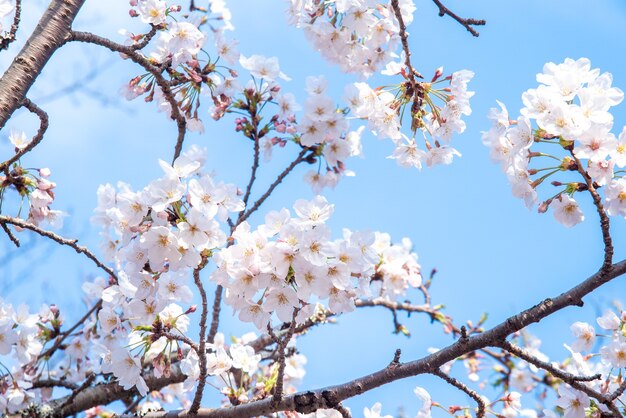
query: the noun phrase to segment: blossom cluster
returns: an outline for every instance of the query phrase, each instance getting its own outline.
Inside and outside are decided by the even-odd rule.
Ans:
[[[208,11],[195,13],[187,17],[176,15],[181,10],[181,6],[168,6],[164,0],[132,0],[130,14],[153,26],[157,31],[154,49],[146,58],[155,65],[169,67],[169,71],[172,95],[187,122],[187,129],[191,131],[204,132],[204,126],[198,112],[201,96],[208,96],[217,108],[229,105],[236,78],[236,71],[217,63],[221,59],[231,65],[235,65],[240,57],[237,48],[238,41],[225,38],[224,31],[233,29],[230,19],[230,12],[223,1],[212,1]],[[172,112],[172,104],[153,75],[155,74],[147,73],[133,78],[121,91],[129,101],[144,94],[146,101],[156,101],[158,109],[171,116]],[[204,50],[207,36],[200,28],[206,24],[210,25],[213,37],[216,56],[212,58],[209,54],[199,54]],[[127,33],[130,46],[143,42],[145,36]],[[215,27],[214,22],[220,22],[220,27]]]
[[[42,306],[37,314],[30,313],[28,307],[24,305],[14,308],[12,304],[6,302],[0,298],[0,413],[14,413],[33,401],[41,401],[43,394],[39,392],[29,391],[36,376],[36,362],[43,349],[42,341],[46,341],[52,338],[59,329],[62,322],[58,310],[53,306]]]
[[[27,222],[37,225],[45,223],[54,228],[59,228],[62,226],[64,213],[62,211],[51,209],[51,205],[55,199],[54,190],[56,183],[49,180],[51,173],[50,168],[31,169],[27,169],[21,166],[19,162],[13,164],[10,170],[6,170],[4,174],[0,174],[0,208],[2,207],[1,202],[7,190],[13,189],[19,194],[22,199],[27,199],[29,208]],[[14,145],[16,153],[22,150],[31,142],[23,131],[12,131],[9,137],[10,142]]]
[[[328,1],[306,0],[290,0],[290,6],[287,13],[289,23],[304,30],[314,49],[320,52],[325,59],[340,66],[343,72],[355,73],[367,78],[377,72],[397,56],[395,52],[400,42],[399,32],[400,27],[390,2],[381,2],[377,0],[336,0]],[[415,8],[413,0],[400,0],[399,4],[404,24],[409,26],[412,21]]]
[[[227,220],[229,212],[243,211],[244,206],[234,185],[218,183],[209,175],[200,173],[205,157],[204,152],[195,146],[178,157],[173,166],[161,161],[165,176],[153,181],[141,191],[135,192],[127,184],[118,184],[119,192],[109,185],[101,186],[98,191],[98,204],[93,220],[104,227],[105,251],[118,267],[118,283],[95,290],[94,296],[103,298],[103,306],[98,315],[101,330],[108,335],[121,334],[123,342],[128,335],[131,347],[141,347],[150,341],[153,351],[156,346],[149,338],[158,338],[157,331],[185,335],[189,321],[186,315],[194,311],[192,307],[184,311],[178,303],[191,303],[193,295],[187,284],[190,271],[210,255],[211,250],[226,245],[226,236],[219,223]],[[108,349],[109,369],[125,387],[136,385],[140,391],[147,389],[140,374],[139,356],[133,355],[126,348],[128,341]],[[176,344],[163,337],[161,359],[164,368],[168,365],[170,350],[177,350]],[[127,367],[134,362],[136,367]]]
[[[416,261],[416,255],[410,252],[410,242],[403,245],[392,245],[388,235],[370,232],[352,232],[344,229],[343,239],[332,240],[330,229],[325,225],[333,211],[333,206],[320,195],[311,201],[299,200],[294,204],[295,217],[286,209],[268,213],[263,224],[254,230],[245,221],[233,232],[234,244],[213,255],[218,268],[210,278],[227,289],[226,303],[230,304],[243,322],[252,322],[261,330],[266,328],[274,314],[281,322],[291,322],[293,317],[298,323],[302,323],[316,313],[317,303],[326,301],[327,308],[332,314],[353,311],[355,298],[359,296],[381,296],[392,299],[404,296],[407,288],[421,285],[420,267]]]
[[[413,87],[408,80],[393,88],[387,89],[373,89],[366,83],[354,83],[346,87],[345,98],[351,110],[357,118],[368,120],[369,128],[381,138],[390,138],[397,148],[389,158],[396,159],[400,166],[421,168],[423,161],[429,166],[441,164],[450,164],[455,156],[461,156],[457,150],[449,146],[452,136],[456,133],[463,133],[466,126],[461,116],[471,114],[469,100],[475,93],[467,90],[468,83],[474,74],[467,70],[458,71],[447,77],[443,77],[441,68],[435,74],[431,83],[419,82]],[[414,134],[419,130],[423,137],[425,150],[417,147],[415,136],[409,138],[401,132],[402,120],[405,110],[410,113],[411,127]],[[448,82],[444,88],[438,84]],[[437,103],[443,101],[443,108]],[[395,69],[398,73],[404,69]]]
[[[620,103],[625,95],[621,90],[612,86],[612,75],[592,68],[589,60],[585,58],[575,60],[567,58],[562,64],[547,63],[536,79],[541,84],[535,89],[528,90],[521,96],[524,105],[517,120],[511,121],[506,107],[500,102],[500,109],[492,109],[489,116],[493,123],[492,128],[483,134],[483,141],[490,149],[492,159],[500,164],[511,184],[514,196],[524,199],[526,207],[533,208],[539,200],[536,188],[550,178],[554,179],[551,184],[559,190],[539,205],[540,213],[552,207],[556,219],[568,228],[582,221],[584,216],[575,199],[575,194],[588,190],[590,182],[595,189],[606,188],[604,194],[606,209],[610,216],[626,216],[626,181],[623,176],[626,159],[626,127],[617,138],[612,132],[613,118],[609,108]],[[569,172],[579,173],[579,176],[567,176]],[[530,162],[540,164],[530,168]]]

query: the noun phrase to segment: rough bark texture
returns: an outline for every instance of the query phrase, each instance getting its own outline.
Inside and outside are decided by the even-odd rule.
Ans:
[[[62,46],[69,39],[71,26],[85,0],[52,0],[37,26],[25,45],[0,80],[0,128],[4,127],[9,118],[20,105],[33,84],[54,52]]]

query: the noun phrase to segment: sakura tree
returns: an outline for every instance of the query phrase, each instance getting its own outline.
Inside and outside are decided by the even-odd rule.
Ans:
[[[0,225],[12,259],[20,257],[23,239],[33,233],[74,251],[100,273],[83,281],[81,291],[89,306],[77,314],[50,300],[42,308],[0,299],[0,412],[12,416],[120,415],[234,417],[277,416],[349,417],[351,399],[401,379],[414,378],[413,390],[397,396],[420,405],[417,417],[444,416],[622,416],[626,411],[622,370],[626,365],[626,311],[604,305],[593,322],[582,314],[570,327],[572,335],[560,357],[547,357],[529,326],[575,305],[626,273],[626,261],[615,261],[615,223],[626,216],[626,128],[618,128],[613,107],[623,102],[623,92],[613,85],[613,76],[579,57],[548,62],[522,96],[518,117],[501,102],[487,114],[482,140],[510,183],[513,195],[540,213],[552,212],[556,221],[568,229],[585,220],[597,227],[603,248],[594,273],[560,289],[558,297],[534,288],[535,305],[496,322],[483,317],[454,319],[438,293],[436,271],[423,271],[411,239],[369,229],[335,228],[332,220],[336,207],[327,196],[359,172],[353,168],[374,135],[385,142],[392,160],[416,177],[436,168],[440,174],[456,163],[470,141],[460,142],[472,111],[474,71],[424,67],[419,27],[426,17],[412,0],[291,0],[279,6],[286,9],[279,25],[302,31],[314,56],[347,75],[341,92],[329,76],[310,74],[299,82],[306,95],[296,90],[279,56],[267,56],[238,41],[229,5],[220,0],[182,4],[161,0],[131,0],[126,7],[128,28],[113,37],[82,30],[76,20],[85,0],[52,0],[32,31],[23,30],[21,1],[0,0],[3,32],[0,48],[13,59],[0,80],[0,126],[13,128],[6,135],[12,148],[0,164]],[[58,208],[55,171],[28,162],[44,144],[56,122],[30,94],[52,56],[75,44],[101,50],[128,64],[120,94],[134,107],[155,108],[174,130],[144,141],[168,140],[170,152],[146,163],[158,168],[158,175],[141,184],[111,179],[92,192],[98,196],[91,220],[102,244],[91,249],[61,229],[66,214]],[[324,387],[308,387],[301,382],[307,370],[307,352],[298,348],[319,329],[342,326],[355,312],[368,307],[392,318],[393,338],[424,334],[412,321],[416,316],[426,318],[448,342],[412,358],[397,349],[357,377]],[[205,140],[220,126],[227,126],[232,150],[219,157],[246,174],[241,184],[213,172]],[[436,13],[477,37],[485,20],[464,17],[438,0],[433,0]],[[288,203],[272,206],[283,184],[298,176],[314,194],[290,195]],[[463,396],[434,397],[424,376],[432,376]],[[10,122],[25,112],[39,122],[32,134]],[[385,406],[372,397],[363,412],[366,417],[388,416]],[[227,326],[226,311],[251,331],[238,334]],[[69,149],[68,164],[77,156]]]

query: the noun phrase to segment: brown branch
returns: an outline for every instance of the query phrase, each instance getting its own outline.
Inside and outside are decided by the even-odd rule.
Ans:
[[[399,27],[399,34],[404,53],[405,53],[405,64],[408,70],[408,74],[406,77],[414,92],[418,91],[416,83],[415,77],[423,78],[421,74],[415,70],[411,63],[410,57],[411,55],[411,51],[408,44],[408,35],[406,31],[406,26],[402,17],[401,8],[399,4],[399,0],[391,0],[391,5],[393,9],[395,16],[398,21]]]
[[[0,215],[0,224],[11,224],[26,229],[28,229],[40,235],[48,238],[58,243],[59,244],[68,246],[74,249],[77,253],[81,253],[91,260],[100,268],[117,281],[117,277],[114,271],[103,263],[87,248],[77,244],[78,240],[76,239],[67,239],[52,232],[41,228],[31,223],[29,223],[20,219],[4,215]]]
[[[440,369],[436,369],[432,374],[442,379],[451,385],[455,387],[465,393],[470,397],[477,403],[478,407],[476,417],[479,418],[484,418],[486,411],[486,405],[484,401],[475,391],[471,389],[461,382],[454,378],[444,373]]]
[[[136,51],[142,49],[148,45],[148,44],[156,34],[159,28],[158,26],[152,25],[151,26],[151,30],[147,33],[143,35],[143,39],[139,42],[130,46],[131,49]]]
[[[62,408],[66,406],[71,404],[78,395],[79,394],[88,388],[95,379],[96,378],[96,374],[91,373],[93,374],[88,375],[84,382],[78,387],[75,389],[73,391],[67,398],[64,403],[59,406],[59,408]]]
[[[418,312],[432,314],[436,313],[437,311],[433,309],[428,305],[413,305],[409,303],[396,302],[386,299],[382,297],[371,299],[358,299],[354,302],[356,307],[384,307],[391,310],[411,312]]]
[[[276,339],[277,344],[278,356],[277,363],[278,361],[278,370],[276,382],[274,389],[272,398],[275,403],[278,404],[282,398],[284,381],[284,372],[286,364],[286,358],[285,349],[294,334],[296,322],[296,316],[299,310],[298,308],[294,308],[292,315],[292,319],[287,332],[281,340]],[[272,332],[269,322],[268,324],[268,330],[272,336]],[[276,338],[275,334],[273,338]]]
[[[85,0],[52,0],[29,38],[0,80],[0,128],[4,127],[9,118],[21,105],[29,90],[54,52],[66,43],[70,36],[72,22],[76,17]]]
[[[173,157],[172,162],[180,156],[186,132],[186,119],[181,113],[177,102],[169,84],[162,74],[162,69],[154,65],[145,57],[129,46],[122,45],[100,36],[87,32],[71,31],[71,41],[90,43],[104,47],[114,52],[117,52],[125,55],[134,62],[141,66],[154,77],[155,81],[161,89],[165,98],[171,106],[171,116],[177,123],[178,131],[178,135]]]
[[[338,405],[333,408],[338,411],[341,414],[342,418],[351,418],[351,415],[350,410],[340,403]]]
[[[513,355],[546,371],[558,378],[568,383],[581,382],[587,382],[601,379],[601,374],[597,374],[590,376],[578,376],[561,370],[553,366],[552,364],[542,361],[528,353],[521,348],[515,346],[506,339],[499,344],[499,347],[507,351]]]
[[[295,160],[281,172],[273,183],[269,187],[265,193],[253,204],[251,208],[241,214],[238,219],[237,224],[238,225],[243,222],[258,209],[265,200],[270,196],[273,191],[285,178],[297,165],[306,160],[305,155],[309,148],[303,148],[300,152]]]
[[[440,0],[433,0],[439,9],[439,16],[442,17],[446,15],[450,16],[469,31],[474,37],[479,37],[479,32],[472,26],[483,26],[487,23],[484,19],[462,18],[453,12],[445,6],[443,4]]]
[[[64,397],[56,400],[50,401],[47,405],[55,410],[53,416],[60,417],[65,417],[73,415],[95,406],[102,405],[106,405],[117,400],[123,399],[138,393],[136,389],[126,390],[117,383],[107,383],[93,386],[86,389],[77,395],[72,402],[62,407],[60,406],[65,403],[69,396]],[[158,390],[171,384],[181,383],[188,377],[182,373],[177,365],[172,365],[172,370],[169,376],[162,376],[158,378],[152,373],[143,377],[150,390]]]
[[[30,142],[24,148],[20,150],[12,157],[0,164],[0,171],[5,171],[13,163],[18,160],[22,156],[33,149],[40,143],[49,125],[48,117],[47,113],[37,106],[37,105],[26,98],[22,101],[21,106],[26,107],[31,112],[37,115],[40,120],[40,126],[37,132]]]
[[[250,178],[243,198],[244,208],[239,214],[239,218],[242,218],[245,212],[245,207],[247,206],[248,202],[251,192],[252,187],[256,179],[256,173],[259,166],[259,161],[260,147],[257,129],[256,116],[252,116],[253,125],[254,133],[253,137],[254,143],[254,150],[253,165],[252,165]],[[241,223],[238,219],[237,225]]]
[[[606,396],[595,390],[581,383],[600,379],[603,377],[599,373],[592,376],[577,376],[567,372],[558,369],[549,363],[542,361],[527,353],[522,349],[513,345],[508,341],[504,340],[500,342],[499,346],[510,353],[531,364],[548,372],[554,376],[562,380],[575,389],[585,393],[590,396],[596,399],[612,411],[616,417],[620,417],[621,415],[609,396]]]
[[[603,268],[608,268],[612,263],[612,259],[614,252],[614,250],[610,233],[610,222],[607,214],[603,206],[601,198],[595,187],[592,179],[584,169],[580,160],[574,155],[573,151],[570,152],[576,164],[577,170],[582,176],[592,197],[595,206],[599,216],[604,245],[604,261]]]
[[[610,400],[613,401],[615,400],[623,394],[626,389],[626,379],[624,379],[620,385],[609,397]]]
[[[212,311],[212,320],[207,340],[211,344],[213,344],[216,335],[218,330],[219,324],[219,318],[221,307],[221,303],[223,288],[221,285],[218,285],[215,292],[215,296]]]
[[[42,388],[61,387],[73,390],[77,389],[79,386],[76,384],[66,380],[52,379],[40,379],[33,382],[32,387],[34,389],[38,388]]]
[[[39,355],[37,359],[46,359],[52,356],[56,350],[60,347],[64,340],[69,336],[96,311],[101,308],[102,304],[102,300],[100,299],[70,328],[64,332],[56,339],[54,344],[48,349],[44,352]]]
[[[5,223],[1,223],[0,225],[9,238],[13,243],[16,247],[20,248],[20,244],[19,240],[13,233]]]
[[[19,27],[21,16],[21,0],[16,0],[15,9],[14,19],[9,32],[7,34],[3,35],[0,41],[0,51],[7,49],[10,44],[16,39],[16,33]]]
[[[194,269],[193,274],[195,284],[201,296],[202,306],[200,323],[199,324],[200,329],[199,334],[199,344],[197,350],[199,361],[200,374],[199,375],[198,384],[190,410],[191,414],[197,412],[201,404],[203,391],[206,383],[207,373],[206,340],[206,327],[208,312],[208,305],[206,292],[200,278],[200,272],[206,265],[208,261],[206,257],[203,257],[202,261],[198,267]]]

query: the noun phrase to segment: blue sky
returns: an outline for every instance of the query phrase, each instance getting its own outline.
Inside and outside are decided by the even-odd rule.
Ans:
[[[466,132],[452,141],[463,156],[452,165],[419,171],[403,169],[384,157],[392,153],[391,143],[365,134],[363,144],[365,158],[348,161],[357,177],[344,179],[335,190],[324,193],[336,207],[330,225],[338,234],[342,227],[386,231],[397,241],[407,235],[413,242],[425,273],[436,267],[439,271],[432,289],[433,303],[444,303],[456,321],[477,320],[485,310],[490,313],[488,327],[524,308],[562,292],[597,270],[601,263],[602,249],[598,221],[589,200],[581,203],[587,220],[570,230],[556,223],[550,214],[530,213],[519,200],[512,197],[506,179],[481,143],[480,132],[490,127],[485,115],[496,99],[505,103],[514,117],[521,106],[521,92],[536,85],[535,76],[546,62],[588,56],[593,66],[613,73],[615,87],[626,88],[626,5],[619,0],[585,1],[448,1],[444,3],[460,15],[487,19],[477,39],[449,18],[440,18],[432,1],[415,0],[418,10],[409,30],[415,68],[427,75],[443,64],[446,73],[466,68],[477,73],[469,88],[476,91]],[[171,160],[176,126],[141,100],[129,103],[116,99],[119,87],[139,73],[137,68],[106,51],[80,45],[69,45],[57,53],[29,96],[35,101],[89,73],[97,64],[98,76],[86,86],[110,102],[105,104],[93,94],[70,94],[41,105],[50,113],[51,125],[43,144],[23,160],[26,166],[49,166],[58,185],[56,207],[70,212],[64,234],[79,236],[84,243],[97,248],[98,234],[88,221],[96,202],[95,191],[99,184],[124,180],[139,189],[161,173],[156,159]],[[427,347],[444,345],[452,341],[424,318],[414,316],[403,322],[414,335],[409,339],[393,335],[391,317],[387,311],[370,309],[340,318],[339,324],[316,329],[298,342],[302,352],[310,358],[303,389],[338,383],[380,369],[391,360],[395,348],[402,347],[405,361],[423,356]],[[304,77],[325,73],[339,102],[345,84],[356,80],[324,62],[309,46],[301,32],[286,25],[283,1],[229,1],[241,53],[279,56],[282,71],[294,79],[282,87],[304,101]],[[48,249],[21,257],[18,249],[10,270],[0,271],[0,283],[11,281],[14,285],[0,290],[4,299],[29,303],[35,307],[44,302],[67,306],[67,316],[78,315],[81,305],[79,291],[71,294],[66,290],[99,273],[70,249]],[[215,123],[205,114],[206,134],[192,135],[186,140],[209,148],[208,166],[223,180],[245,186],[252,157],[248,142],[237,136],[228,120]],[[543,338],[546,351],[555,360],[566,356],[561,344],[572,341],[567,327],[576,320],[593,320],[594,314],[614,299],[626,296],[624,280],[617,280],[586,300],[585,309],[569,309],[531,329]],[[384,413],[395,413],[402,404],[410,417],[419,407],[411,389],[418,384],[432,391],[436,402],[468,402],[430,377],[417,377],[390,385],[345,403],[357,412],[381,400]],[[127,2],[99,2],[90,0],[74,27],[121,39],[116,30],[137,24],[127,17]],[[306,169],[301,167],[268,200],[263,210],[290,207],[297,198],[310,198],[314,194],[301,182]],[[276,153],[270,165],[262,168],[258,184],[268,184],[294,152]],[[616,260],[626,257],[625,221],[613,220]],[[614,108],[616,134],[626,123],[626,104]],[[223,331],[236,334],[246,329],[225,313]],[[31,117],[19,115],[7,125],[34,129]],[[0,154],[10,154],[5,129],[1,135]],[[389,82],[387,78],[372,78],[371,86]],[[29,3],[23,13],[28,16],[37,12]],[[4,52],[0,64],[5,68],[9,56]],[[1,251],[10,248],[3,238]],[[250,222],[261,221],[263,211]],[[455,370],[463,377],[460,363]]]

